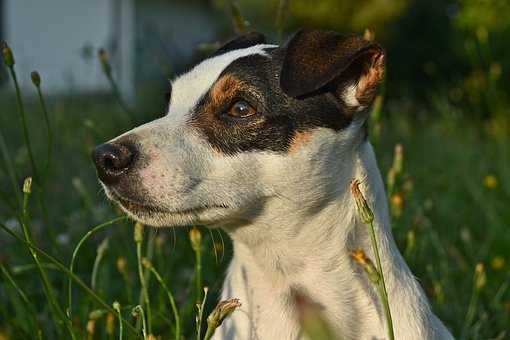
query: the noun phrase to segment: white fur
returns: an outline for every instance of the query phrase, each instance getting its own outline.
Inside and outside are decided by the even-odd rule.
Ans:
[[[189,72],[182,75],[172,82],[172,88],[171,101],[169,107],[169,115],[179,115],[188,114],[190,109],[194,108],[198,101],[210,88],[217,79],[223,70],[235,60],[245,56],[260,54],[261,55],[268,55],[263,49],[275,47],[275,45],[260,44],[248,48],[236,50],[211,58],[205,60],[196,66]]]
[[[198,132],[186,124],[186,119],[200,98],[233,60],[251,54],[264,54],[264,44],[232,52],[207,60],[174,81],[170,109],[167,116],[133,130],[131,134],[135,133],[148,164],[139,172],[139,178],[150,199],[158,204],[164,212],[144,216],[128,213],[147,224],[158,226],[200,224],[224,228],[234,241],[234,256],[226,277],[222,298],[241,298],[242,308],[233,314],[216,333],[215,339],[235,339],[288,340],[302,338],[289,295],[291,288],[299,288],[324,307],[325,314],[341,339],[382,339],[386,337],[384,317],[372,285],[349,257],[349,251],[361,247],[373,258],[366,228],[357,219],[348,184],[352,178],[361,179],[363,191],[375,211],[375,221],[397,339],[452,339],[451,335],[432,312],[422,290],[399,253],[391,234],[384,188],[371,146],[362,137],[361,127],[366,115],[360,112],[350,127],[340,132],[321,128],[310,132],[310,140],[293,153],[247,152],[228,157],[215,152]],[[354,104],[352,91],[349,87],[346,97],[348,104]],[[184,211],[205,206],[211,207],[188,212]]]

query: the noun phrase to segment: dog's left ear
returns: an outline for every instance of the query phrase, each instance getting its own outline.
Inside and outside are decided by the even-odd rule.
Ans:
[[[346,105],[358,110],[370,105],[374,98],[378,84],[383,77],[384,69],[384,52],[380,46],[355,35],[342,35],[335,32],[315,30],[300,30],[285,44],[285,55],[280,76],[280,84],[282,89],[287,95],[297,98],[312,95],[323,90],[331,92]]]

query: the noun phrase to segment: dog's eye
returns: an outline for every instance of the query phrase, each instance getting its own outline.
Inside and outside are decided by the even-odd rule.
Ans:
[[[235,102],[234,102],[227,111],[228,115],[239,118],[243,118],[248,117],[256,113],[256,109],[247,102],[243,100],[239,100]]]

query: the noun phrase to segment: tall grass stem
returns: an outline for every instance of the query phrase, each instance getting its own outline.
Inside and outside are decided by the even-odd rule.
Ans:
[[[104,228],[113,224],[127,219],[127,216],[121,216],[101,224],[97,225],[87,232],[79,241],[73,251],[71,261],[69,267],[69,271],[73,274],[75,262],[79,251],[85,241],[98,231]],[[71,317],[72,313],[72,278],[70,275],[68,283],[68,302],[67,313],[68,317]]]
[[[115,310],[109,305],[77,276],[72,272],[62,263],[54,257],[31,243],[27,242],[23,238],[0,222],[0,228],[30,249],[42,256],[55,265],[63,272],[68,276],[84,290],[94,300],[100,305],[108,311],[115,314]],[[123,319],[122,321],[129,331],[134,335],[138,334],[135,328],[129,323]]]
[[[181,340],[181,329],[179,313],[173,296],[170,290],[165,282],[157,270],[153,266],[151,262],[145,259],[144,260],[146,261],[142,261],[145,267],[149,269],[155,277],[158,282],[164,290],[167,295],[169,301],[174,315],[175,323],[175,340]]]
[[[146,309],[148,330],[149,334],[152,334],[152,318],[150,304],[150,299],[148,291],[148,287],[145,274],[143,269],[142,260],[143,231],[143,225],[137,221],[134,228],[134,238],[136,245],[137,262],[138,266],[138,272],[141,286],[143,301]],[[145,318],[145,314],[141,317]],[[145,319],[142,321],[145,323]]]
[[[61,309],[54,292],[46,272],[41,264],[36,251],[29,247],[29,251],[39,272],[43,285],[45,294],[47,298],[54,316],[55,324],[59,324],[58,320],[60,319],[64,324],[68,330],[72,338],[75,339],[75,335],[72,328],[72,325]],[[32,180],[30,177],[24,180],[23,191],[22,222],[21,223],[25,239],[28,244],[32,245],[32,241],[31,234],[28,223],[29,223],[28,205],[31,192]]]

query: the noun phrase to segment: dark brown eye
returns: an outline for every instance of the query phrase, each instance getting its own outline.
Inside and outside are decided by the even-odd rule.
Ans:
[[[252,115],[256,113],[256,112],[255,108],[245,101],[243,100],[239,100],[235,102],[234,102],[227,111],[228,115],[239,118],[244,118]]]

